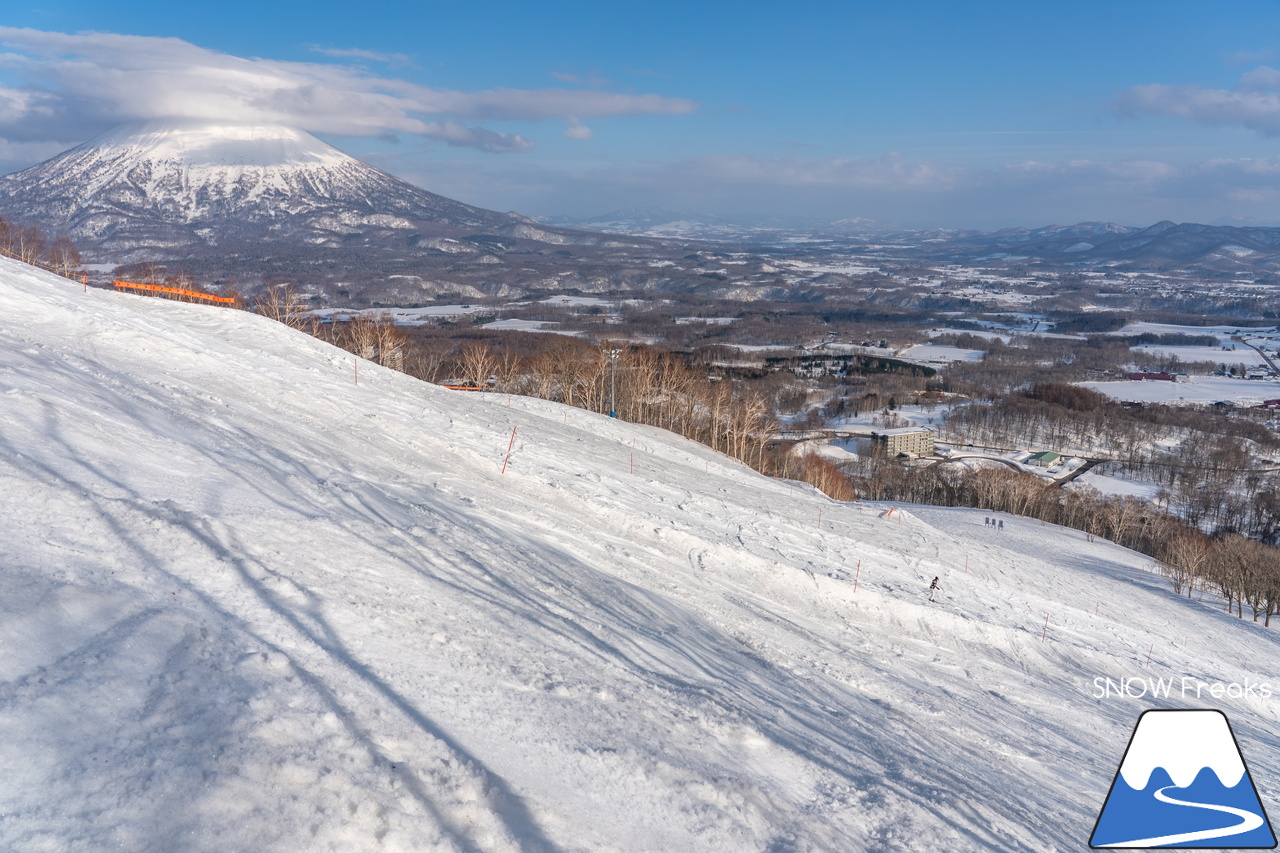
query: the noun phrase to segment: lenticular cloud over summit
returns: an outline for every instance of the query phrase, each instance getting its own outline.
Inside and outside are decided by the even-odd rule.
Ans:
[[[471,92],[441,89],[373,74],[364,69],[341,64],[245,58],[203,48],[180,39],[100,33],[68,34],[0,26],[0,42],[8,51],[7,64],[31,81],[19,88],[0,88],[0,137],[44,135],[59,139],[89,134],[68,128],[165,117],[284,125],[343,136],[416,135],[453,145],[499,152],[527,150],[534,142],[522,136],[467,123],[476,120],[574,121],[583,117],[684,114],[697,109],[694,101],[657,95],[563,89],[500,88]]]

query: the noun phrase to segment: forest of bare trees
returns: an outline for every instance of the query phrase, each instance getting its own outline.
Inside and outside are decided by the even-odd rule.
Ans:
[[[1280,470],[1272,458],[1280,449],[1280,438],[1262,422],[1268,414],[1243,410],[1231,414],[1165,405],[1124,406],[1096,392],[1064,383],[1038,383],[1022,391],[1005,395],[994,402],[973,402],[953,412],[943,427],[943,436],[954,442],[999,447],[1040,447],[1068,454],[1108,460],[1101,471],[1147,482],[1159,487],[1157,502],[1193,526],[1215,531],[1241,533],[1270,544],[1280,544]]]
[[[808,482],[836,499],[849,500],[855,497],[846,477],[836,466],[816,455],[793,455],[777,445],[778,427],[768,389],[712,373],[694,358],[648,346],[606,342],[598,345],[557,335],[525,335],[519,347],[482,338],[469,339],[465,336],[443,339],[410,337],[387,317],[360,313],[339,322],[321,322],[306,313],[292,288],[280,287],[264,291],[254,308],[257,312],[321,338],[365,358],[431,382],[456,383],[487,390],[546,399],[604,414],[614,406],[620,419],[657,426],[699,442],[735,458],[764,473]],[[618,349],[616,362],[611,366],[608,349]]]
[[[70,238],[62,234],[51,238],[39,227],[33,224],[17,223],[0,216],[0,253],[6,254],[26,263],[45,268],[64,276],[75,277],[80,268],[81,258]]]
[[[844,468],[856,493],[867,499],[947,506],[966,506],[1023,516],[1084,531],[1153,557],[1178,594],[1193,595],[1196,590],[1210,590],[1222,596],[1230,610],[1242,618],[1247,605],[1255,622],[1261,617],[1269,627],[1271,616],[1280,613],[1280,550],[1233,531],[1211,537],[1196,527],[1140,499],[1129,496],[1105,496],[1089,488],[1063,490],[1034,475],[1017,472],[1004,467],[966,468],[960,465],[941,464],[925,467],[907,467],[884,457],[865,456]]]

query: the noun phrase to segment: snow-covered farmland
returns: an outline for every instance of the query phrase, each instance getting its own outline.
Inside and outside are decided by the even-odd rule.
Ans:
[[[1087,382],[1078,384],[1122,401],[1168,403],[1173,405],[1184,404],[1209,404],[1221,401],[1229,401],[1238,405],[1256,405],[1264,401],[1280,398],[1280,380],[1247,380],[1228,377],[1198,376],[1186,382],[1171,382],[1158,380]]]
[[[1146,333],[1158,334],[1213,335],[1219,338],[1219,346],[1241,346],[1236,342],[1231,341],[1234,336],[1241,336],[1247,340],[1262,339],[1280,334],[1276,328],[1254,328],[1235,326],[1189,326],[1138,321],[1127,324],[1120,329],[1110,333],[1117,336],[1134,336]]]
[[[1141,345],[1130,348],[1134,353],[1164,356],[1175,356],[1184,363],[1201,362],[1226,365],[1230,367],[1242,364],[1247,367],[1266,366],[1264,359],[1253,349],[1241,343],[1228,344],[1232,348],[1153,345]]]
[[[1280,795],[1280,711],[1259,696],[1196,697],[1197,684],[1277,683],[1277,634],[1171,592],[1141,556],[1080,534],[1006,516],[1000,534],[984,524],[984,511],[835,503],[798,484],[765,479],[730,459],[667,433],[536,400],[449,391],[364,363],[356,385],[350,356],[302,334],[240,312],[99,292],[0,259],[0,744],[0,849],[51,851],[1062,851],[1083,849],[1139,713],[1149,707],[1220,707],[1229,714],[1265,803]],[[1150,675],[1187,680],[1166,699],[1099,698],[1095,678]],[[944,594],[929,604],[925,589],[936,574]]]
[[[984,351],[934,344],[919,344],[907,348],[898,353],[898,357],[912,362],[924,364],[947,364],[962,361],[981,361],[984,355]]]

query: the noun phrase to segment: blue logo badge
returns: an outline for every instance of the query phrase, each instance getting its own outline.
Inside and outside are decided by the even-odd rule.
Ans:
[[[1226,716],[1217,710],[1150,710],[1141,714],[1090,840],[1090,848],[1133,848],[1272,849],[1278,845]]]

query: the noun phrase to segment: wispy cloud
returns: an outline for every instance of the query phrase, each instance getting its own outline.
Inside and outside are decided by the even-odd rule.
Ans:
[[[1235,88],[1229,90],[1208,88],[1192,85],[1151,84],[1132,87],[1116,96],[1114,106],[1119,113],[1132,117],[1150,115],[1182,118],[1206,125],[1237,125],[1256,131],[1266,136],[1280,135],[1280,72],[1266,65],[1243,74]]]
[[[591,129],[582,124],[576,117],[571,116],[569,119],[569,127],[563,132],[566,138],[582,140],[591,139],[593,135]]]
[[[685,99],[594,90],[502,88],[470,92],[434,88],[339,63],[294,62],[232,56],[176,39],[89,32],[72,34],[0,27],[0,65],[18,85],[0,89],[0,138],[11,141],[82,140],[86,130],[126,120],[166,117],[280,123],[318,132],[350,136],[414,135],[494,152],[524,151],[534,144],[525,137],[467,124],[474,121],[532,121],[630,115],[677,115],[695,111],[697,103]],[[328,55],[368,59],[395,58],[365,50],[324,50]]]
[[[337,58],[361,59],[389,64],[395,66],[407,66],[412,64],[411,58],[405,54],[397,53],[386,53],[357,48],[348,48],[344,49],[323,47],[318,45],[310,45],[309,49],[313,52]]]
[[[597,88],[607,85],[612,81],[596,72],[592,72],[586,75],[578,75],[566,72],[550,72],[550,76],[561,81],[585,85]]]
[[[1245,65],[1265,63],[1274,60],[1276,54],[1274,50],[1269,49],[1253,50],[1254,51],[1244,50],[1229,53],[1224,56],[1224,61],[1229,65]]]

